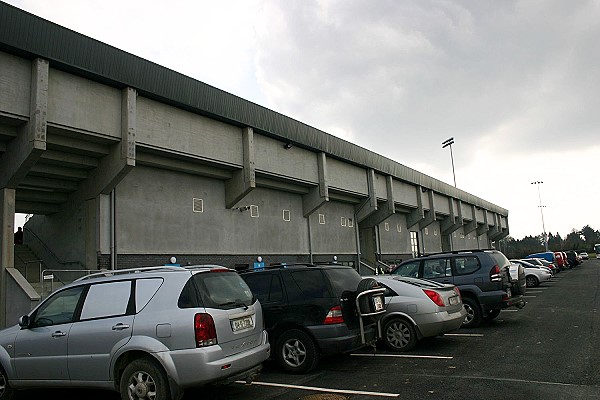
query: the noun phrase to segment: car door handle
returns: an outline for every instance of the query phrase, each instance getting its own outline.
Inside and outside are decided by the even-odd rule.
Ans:
[[[61,331],[57,331],[52,334],[52,337],[62,337],[66,336],[66,333]]]
[[[128,329],[131,327],[127,324],[119,323],[112,327],[112,330],[121,330]]]

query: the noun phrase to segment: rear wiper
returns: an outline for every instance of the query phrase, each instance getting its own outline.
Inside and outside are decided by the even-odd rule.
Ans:
[[[219,304],[219,307],[228,306],[234,306],[243,307],[245,311],[246,310],[248,309],[248,305],[239,300],[235,300],[237,301],[224,302],[226,303]]]

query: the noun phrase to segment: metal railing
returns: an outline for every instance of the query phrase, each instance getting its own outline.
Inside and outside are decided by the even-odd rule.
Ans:
[[[40,279],[41,291],[40,295],[42,299],[51,293],[57,288],[65,285],[85,276],[98,272],[96,271],[85,269],[78,270],[64,269],[46,269],[40,272]],[[48,282],[50,286],[47,288]]]

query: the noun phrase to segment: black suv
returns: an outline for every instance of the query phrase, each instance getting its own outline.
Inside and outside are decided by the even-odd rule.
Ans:
[[[524,296],[526,287],[524,267],[511,264],[504,254],[496,250],[466,250],[434,254],[412,259],[402,263],[392,270],[390,274],[428,279],[444,283],[450,283],[455,285],[459,288],[467,315],[462,327],[470,328],[479,326],[483,320],[492,320],[498,316],[501,309],[514,306],[520,308],[525,306]]]
[[[366,345],[375,343],[379,330],[377,326],[377,318],[385,312],[384,291],[373,278],[362,278],[353,268],[335,264],[322,265],[302,264],[270,266],[264,269],[243,271],[238,271],[262,305],[265,324],[272,350],[272,355],[283,370],[290,373],[305,373],[315,368],[321,356],[350,352]],[[376,314],[371,316],[360,316],[359,314]]]

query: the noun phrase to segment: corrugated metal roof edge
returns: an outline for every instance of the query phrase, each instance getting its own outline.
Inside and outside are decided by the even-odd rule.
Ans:
[[[62,69],[121,88],[127,86],[135,88],[140,94],[182,107],[188,110],[240,126],[249,126],[262,133],[320,151],[339,159],[372,169],[383,174],[388,174],[399,180],[418,185],[481,207],[504,216],[508,216],[508,210],[408,167],[388,158],[281,114],[152,62],[58,25],[0,1],[0,47],[5,51],[32,58],[37,57],[48,59],[54,67]]]

